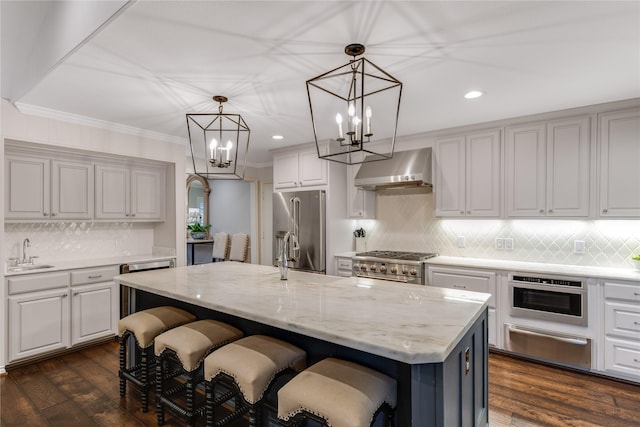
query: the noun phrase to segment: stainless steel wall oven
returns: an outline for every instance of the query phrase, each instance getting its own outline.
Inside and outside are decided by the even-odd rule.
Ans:
[[[530,318],[583,326],[587,326],[587,290],[586,285],[583,281],[560,278],[529,276],[510,274],[509,279],[509,295],[511,304],[510,313],[512,317]]]

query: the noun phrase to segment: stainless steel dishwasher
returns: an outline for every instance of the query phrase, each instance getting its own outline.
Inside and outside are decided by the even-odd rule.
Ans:
[[[120,274],[125,274],[142,272],[146,271],[170,268],[175,268],[175,259],[166,259],[168,260],[154,261],[148,261],[124,264],[120,264]],[[121,299],[120,310],[120,319],[130,314],[135,308],[135,294],[131,292],[129,287],[121,285],[120,294]]]

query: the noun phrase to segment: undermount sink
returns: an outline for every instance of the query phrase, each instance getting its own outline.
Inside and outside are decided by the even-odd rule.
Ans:
[[[25,265],[9,267],[7,269],[8,272],[16,272],[27,271],[32,270],[47,269],[55,267],[54,265],[40,264],[41,265],[35,264],[33,265]]]

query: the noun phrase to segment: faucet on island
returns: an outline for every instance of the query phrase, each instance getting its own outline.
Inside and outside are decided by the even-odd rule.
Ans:
[[[296,261],[295,257],[289,258],[289,248],[290,240],[293,240],[293,251],[299,250],[299,244],[297,238],[295,234],[288,231],[281,240],[278,260],[278,264],[280,272],[280,276],[281,280],[287,280],[289,264],[289,261]]]

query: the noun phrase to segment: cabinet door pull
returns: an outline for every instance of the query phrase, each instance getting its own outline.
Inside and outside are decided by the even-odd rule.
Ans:
[[[92,276],[88,276],[89,279],[95,279],[100,278],[103,276],[101,275],[94,275]]]
[[[51,213],[51,216],[54,217],[57,215],[55,213]]]
[[[453,288],[458,289],[466,289],[466,286],[464,285],[453,285]]]
[[[63,298],[67,298],[68,296],[68,294],[66,293],[60,296]]]
[[[73,296],[76,296],[80,293],[76,291],[76,292],[73,293]]]
[[[48,216],[48,213],[47,212],[43,212],[43,216],[46,216],[44,217]]]
[[[608,209],[603,209],[602,212],[603,214],[607,214],[608,213]]]

